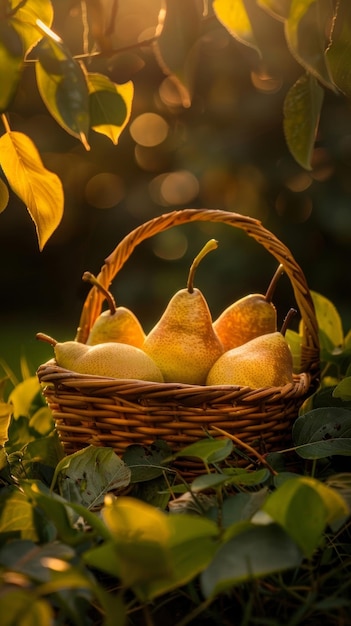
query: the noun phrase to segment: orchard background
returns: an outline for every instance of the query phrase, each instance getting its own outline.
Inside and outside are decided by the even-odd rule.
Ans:
[[[350,53],[351,12],[347,1],[252,0],[231,2],[192,0],[85,0],[27,0],[2,1],[0,43],[8,65],[0,65],[1,83],[14,83],[2,99],[2,133],[6,135],[6,125],[32,139],[45,167],[59,176],[64,194],[62,218],[54,200],[50,209],[57,222],[40,252],[34,223],[25,209],[26,201],[16,195],[3,174],[2,178],[9,190],[8,204],[0,194],[3,212],[0,217],[1,343],[3,357],[16,367],[15,341],[22,351],[44,357],[48,353],[34,341],[37,330],[56,333],[61,340],[74,336],[87,286],[80,278],[85,270],[96,272],[123,235],[144,221],[174,208],[193,207],[219,208],[255,216],[286,243],[305,272],[309,285],[335,302],[348,328],[350,324],[348,261],[351,235],[350,186],[351,146]],[[218,236],[220,248],[211,260],[212,270],[198,275],[198,286],[204,289],[214,315],[235,298],[251,291],[263,291],[274,269],[269,258],[229,229],[175,229],[145,244],[134,255],[112,288],[117,302],[131,307],[143,320],[147,329],[153,324],[173,291],[183,285],[189,264],[208,234]],[[121,91],[128,85],[128,94],[100,102],[105,123],[116,130],[117,140],[91,128],[96,118],[85,81],[88,73],[102,76]],[[57,45],[50,31],[37,29],[36,18],[62,39]],[[290,306],[282,285],[282,308]],[[57,75],[52,61],[61,62]]]

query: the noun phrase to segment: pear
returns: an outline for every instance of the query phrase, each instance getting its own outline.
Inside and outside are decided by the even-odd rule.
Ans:
[[[194,274],[199,263],[206,254],[218,246],[217,240],[211,239],[195,258],[190,268],[187,283],[187,287],[176,292],[169,302],[161,318],[145,339],[143,349],[155,362],[159,367],[166,382],[177,382],[189,384],[204,384],[208,372],[214,363],[223,352],[223,347],[212,326],[212,317],[207,303],[201,291],[193,286]]]
[[[238,300],[227,307],[213,323],[213,327],[221,341],[225,351],[229,350],[245,343],[255,337],[268,333],[277,331],[277,315],[275,306],[271,301],[279,278],[284,272],[283,266],[280,264],[275,273],[265,294],[250,294]]]
[[[293,358],[288,344],[284,336],[286,325],[292,313],[285,318],[281,331],[277,331],[256,337],[243,344],[224,353],[216,362],[211,369],[206,380],[206,385],[229,385],[247,387],[254,389],[269,387],[279,387],[293,382]]]
[[[132,311],[122,306],[117,307],[112,294],[101,285],[94,275],[89,272],[84,272],[83,276],[83,280],[88,281],[97,287],[104,295],[110,310],[103,311],[96,319],[90,331],[87,341],[87,345],[94,345],[102,343],[111,342],[126,343],[141,348],[145,338],[145,333],[139,321]]]
[[[159,368],[147,354],[137,347],[126,344],[114,342],[103,343],[91,346],[74,341],[58,342],[54,339],[42,333],[38,333],[36,338],[49,342],[54,348],[55,358],[58,365],[63,368],[82,374],[121,379],[135,379],[148,381],[163,382],[163,377]]]

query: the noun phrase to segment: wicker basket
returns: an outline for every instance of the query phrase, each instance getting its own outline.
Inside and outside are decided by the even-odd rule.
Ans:
[[[223,436],[215,427],[232,435],[238,441],[255,449],[260,454],[281,449],[291,443],[291,426],[303,401],[313,390],[319,374],[319,355],[318,328],[312,300],[303,272],[285,245],[253,218],[222,210],[184,209],[159,216],[144,223],[125,236],[106,260],[98,276],[99,281],[107,288],[138,244],[162,231],[178,225],[199,221],[220,222],[243,230],[265,248],[282,264],[291,284],[303,324],[302,372],[294,377],[293,383],[285,386],[255,390],[234,386],[195,386],[187,384],[146,382],[137,380],[120,380],[79,374],[61,368],[52,360],[40,366],[37,373],[65,450],[69,454],[91,444],[111,447],[120,455],[131,444],[148,445],[158,439],[166,441],[174,452],[210,434],[213,438]],[[85,343],[90,329],[102,309],[103,295],[93,286],[84,303],[76,340]]]

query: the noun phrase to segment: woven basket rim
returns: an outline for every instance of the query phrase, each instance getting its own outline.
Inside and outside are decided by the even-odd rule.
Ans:
[[[47,385],[51,384],[77,392],[85,392],[89,397],[117,393],[121,395],[149,396],[163,398],[166,402],[169,397],[181,403],[183,397],[199,395],[202,402],[208,401],[230,401],[234,398],[238,401],[257,402],[273,400],[277,398],[298,398],[306,394],[311,385],[311,375],[305,372],[293,375],[293,381],[283,386],[254,388],[235,385],[196,385],[174,382],[157,382],[134,379],[120,379],[88,374],[81,374],[61,367],[52,359],[39,366],[37,373],[40,384]]]

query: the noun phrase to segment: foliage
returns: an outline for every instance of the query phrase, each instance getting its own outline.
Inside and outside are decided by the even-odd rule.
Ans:
[[[260,457],[253,449],[245,468],[235,463],[243,454],[228,436],[214,441],[209,437],[183,449],[176,457],[198,459],[205,469],[194,478],[186,478],[177,471],[171,451],[166,443],[158,440],[146,450],[140,445],[129,446],[121,459],[109,448],[87,447],[67,457],[63,452],[36,377],[28,374],[8,392],[10,372],[1,384],[0,515],[0,606],[5,626],[32,624],[142,624],[232,624],[235,613],[237,624],[315,624],[317,620],[330,624],[346,623],[351,608],[350,595],[351,542],[350,537],[351,483],[349,464],[351,453],[351,404],[349,335],[340,338],[339,315],[332,303],[319,294],[314,294],[320,325],[323,373],[319,387],[304,405],[292,431],[292,448]]]
[[[0,109],[4,130],[1,139],[1,166],[9,186],[26,205],[36,227],[39,246],[41,251],[62,220],[64,201],[62,183],[56,173],[47,170],[32,139],[24,133],[12,129],[10,119],[13,102],[23,87],[24,70],[34,64],[36,85],[42,100],[50,114],[61,127],[89,150],[89,137],[92,132],[100,133],[116,144],[129,121],[133,103],[134,87],[132,79],[119,84],[112,79],[109,59],[114,59],[125,50],[113,47],[113,27],[123,8],[123,1],[92,0],[72,3],[80,14],[81,28],[72,42],[65,42],[55,29],[56,17],[63,10],[61,0],[10,0],[2,2],[0,18],[1,84]],[[292,155],[303,168],[311,169],[311,157],[326,92],[349,99],[351,92],[349,62],[351,21],[347,0],[260,0],[248,3],[243,0],[167,0],[164,4],[160,0],[150,37],[129,46],[136,49],[149,47],[161,71],[172,80],[178,90],[183,107],[190,107],[195,89],[199,48],[210,31],[220,24],[238,43],[238,48],[243,47],[252,52],[250,59],[252,70],[262,80],[275,79],[270,70],[275,55],[288,55],[296,66],[296,78],[286,94],[283,109],[283,122],[286,141]],[[8,190],[4,181],[0,179],[0,211],[5,208],[9,200]],[[283,36],[275,40],[270,33],[281,23]],[[92,62],[100,60],[100,71],[92,71]]]

